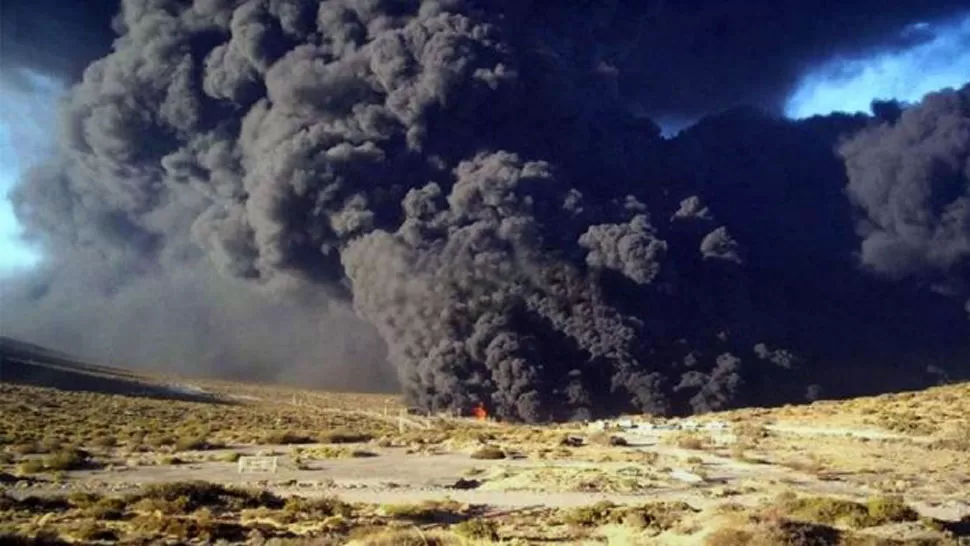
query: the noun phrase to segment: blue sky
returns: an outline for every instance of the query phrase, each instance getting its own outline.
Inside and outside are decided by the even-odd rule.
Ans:
[[[964,17],[938,24],[923,23],[911,25],[905,33],[922,38],[916,46],[901,52],[877,54],[865,57],[832,59],[806,74],[786,105],[786,114],[793,118],[801,118],[838,111],[853,112],[869,112],[872,99],[896,99],[906,102],[916,102],[927,93],[949,87],[958,87],[970,80],[970,12]]]
[[[6,83],[0,77],[0,195],[4,197],[0,201],[0,274],[29,268],[39,262],[40,254],[20,240],[21,229],[16,220],[7,195],[17,182],[24,170],[48,153],[52,146],[56,122],[56,101],[64,89],[57,81],[32,73],[24,73],[24,79],[33,86],[28,90]]]

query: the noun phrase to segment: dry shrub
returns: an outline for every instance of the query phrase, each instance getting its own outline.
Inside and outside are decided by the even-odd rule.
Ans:
[[[474,518],[459,523],[452,528],[452,531],[459,536],[475,540],[487,540],[494,541],[499,539],[498,529],[498,525],[496,521],[482,518]]]
[[[733,528],[724,528],[716,530],[707,536],[704,542],[705,546],[829,546],[841,543],[841,533],[836,529],[822,525],[784,520],[765,522],[750,528],[741,529]]]
[[[588,443],[592,445],[611,446],[626,446],[630,444],[622,437],[604,431],[600,431],[592,434],[587,437]]]
[[[660,454],[654,451],[644,451],[639,453],[640,457],[640,463],[647,465],[655,465],[658,461],[660,457]]]
[[[67,496],[67,501],[74,507],[80,509],[88,508],[92,506],[103,498],[100,494],[89,492],[76,491],[71,493]]]
[[[754,538],[754,534],[751,530],[726,527],[715,530],[706,537],[704,544],[706,546],[746,546],[751,545]]]
[[[177,451],[199,451],[225,448],[225,444],[211,440],[203,436],[187,436],[179,439],[175,442],[174,446]]]
[[[319,441],[323,443],[343,444],[346,443],[361,443],[368,442],[373,439],[373,434],[352,431],[347,429],[337,429],[332,431],[326,432],[321,435]]]
[[[96,521],[87,521],[71,533],[74,537],[83,541],[104,541],[113,542],[118,540],[117,532],[102,525]]]
[[[468,542],[455,535],[439,531],[422,531],[418,529],[388,530],[386,528],[350,542],[347,546],[464,546]]]
[[[262,443],[273,445],[293,445],[314,443],[316,440],[311,436],[290,431],[285,431],[281,432],[272,432],[263,437]]]
[[[947,449],[959,451],[970,452],[970,422],[963,422],[952,425],[942,433],[940,438],[933,442],[932,447],[938,449]]]
[[[191,542],[207,544],[222,540],[239,543],[244,540],[249,533],[248,529],[236,523],[219,521],[200,513],[200,517],[189,517],[154,513],[135,517],[130,523],[130,529],[139,535],[153,537],[163,536],[176,539],[181,543]],[[150,542],[157,543],[157,539]]]
[[[732,430],[738,441],[750,444],[756,444],[762,440],[771,436],[770,432],[763,422],[745,420],[735,423]]]
[[[705,449],[710,444],[710,439],[694,432],[680,432],[669,437],[668,442],[682,449],[699,450]]]
[[[45,467],[43,461],[40,459],[30,459],[21,462],[16,469],[22,474],[36,474],[44,471]]]
[[[874,497],[865,504],[852,501],[828,497],[813,497],[793,498],[789,497],[780,501],[779,506],[786,516],[793,519],[826,525],[842,525],[853,528],[862,528],[902,522],[915,521],[919,519],[918,513],[907,505],[901,497]]]
[[[461,521],[464,510],[462,505],[454,501],[426,501],[418,504],[394,504],[381,506],[380,511],[385,517],[425,523]]]
[[[880,525],[892,523],[915,521],[919,519],[919,514],[913,509],[906,504],[902,497],[896,496],[883,496],[869,499],[866,505],[871,525]]]
[[[780,464],[797,471],[817,475],[825,473],[827,469],[827,464],[825,460],[816,454],[810,454],[807,460],[795,460],[785,461]]]
[[[234,463],[238,461],[242,455],[237,452],[227,452],[229,453],[220,454],[215,457],[215,460],[220,461],[218,462]]]
[[[0,490],[0,511],[6,511],[8,510],[28,512],[38,514],[43,514],[53,512],[60,513],[68,510],[72,507],[64,498],[58,497],[44,497],[28,496],[20,499],[6,494]]]
[[[331,459],[354,458],[361,458],[378,457],[377,453],[361,449],[350,449],[346,447],[324,446],[321,447],[304,450],[299,453],[300,458],[304,457],[312,459]]]
[[[204,507],[228,511],[239,511],[246,509],[264,507],[275,509],[282,508],[285,503],[281,498],[265,490],[256,491],[226,487],[221,485],[202,481],[190,481],[151,485],[125,499],[127,503],[134,504],[143,509],[160,511],[171,514],[187,514]]]
[[[569,510],[564,516],[564,522],[571,525],[582,527],[600,527],[613,524],[624,524],[635,529],[654,529],[660,531],[664,531],[672,528],[683,519],[685,515],[697,512],[684,502],[662,502],[652,503],[636,506],[620,506],[608,501],[602,501],[594,504]]]
[[[470,456],[472,459],[483,460],[496,460],[505,459],[507,456],[504,450],[495,446],[485,446],[473,452]]]
[[[350,517],[353,511],[351,505],[336,498],[332,497],[324,497],[311,499],[300,497],[291,497],[286,500],[282,510],[296,520],[307,519],[322,519],[328,517],[337,516]]]
[[[20,468],[21,472],[28,473],[63,471],[75,470],[83,468],[90,463],[90,455],[82,450],[74,449],[63,449],[63,450],[48,454],[39,459],[30,459],[21,463]]]
[[[48,452],[36,442],[25,442],[10,446],[9,448],[10,452],[19,455],[40,454]]]
[[[145,439],[145,444],[150,447],[157,449],[166,446],[174,446],[177,440],[173,436],[167,435],[161,435],[159,436],[150,436]]]
[[[112,521],[123,519],[126,507],[125,500],[114,497],[110,497],[101,499],[84,510],[83,512],[86,517],[90,517],[96,520]]]
[[[601,501],[594,504],[575,508],[565,513],[564,520],[566,524],[582,527],[599,527],[613,523],[620,523],[621,520],[617,513],[619,506],[609,501]]]
[[[4,532],[0,532],[0,544],[7,546],[69,546],[70,543],[61,539],[57,533],[49,530],[43,530],[38,532],[35,536],[26,536],[18,533]]]
[[[118,444],[116,437],[104,435],[106,436],[99,436],[95,438],[91,441],[91,445],[98,448],[106,449],[115,448]]]

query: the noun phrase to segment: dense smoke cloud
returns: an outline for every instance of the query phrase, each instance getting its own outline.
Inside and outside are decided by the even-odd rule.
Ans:
[[[843,166],[833,150],[839,136],[864,129],[873,120],[859,115],[791,123],[741,109],[706,120],[671,142],[634,105],[644,97],[678,115],[764,90],[735,88],[715,98],[688,94],[680,105],[665,104],[663,80],[631,94],[631,84],[647,81],[634,59],[657,60],[649,41],[667,36],[675,52],[680,42],[663,29],[641,34],[627,24],[657,15],[687,25],[689,11],[666,7],[657,12],[622,2],[569,4],[443,0],[425,2],[273,0],[126,0],[115,25],[121,34],[111,54],[91,65],[65,104],[61,154],[29,175],[15,196],[18,216],[57,260],[52,280],[15,301],[39,314],[91,286],[97,295],[122,304],[119,322],[172,294],[193,294],[191,306],[154,310],[159,331],[185,332],[190,352],[205,354],[207,344],[193,332],[231,333],[237,327],[253,337],[226,349],[226,359],[279,360],[283,354],[324,370],[338,370],[330,341],[361,331],[353,364],[380,378],[374,352],[385,352],[409,401],[427,409],[464,408],[481,400],[499,417],[536,420],[632,410],[662,413],[712,410],[740,403],[769,403],[865,389],[879,372],[883,387],[926,380],[912,371],[966,349],[966,335],[951,326],[952,304],[860,275],[851,257],[856,243]],[[839,42],[859,48],[902,20],[905,10]],[[812,40],[783,64],[786,71],[816,54]],[[24,311],[24,331],[50,324]],[[842,368],[845,384],[825,380],[826,372]],[[292,334],[294,344],[312,340],[289,354],[281,342]],[[852,2],[835,21],[858,14]],[[368,327],[344,315],[351,306]],[[701,74],[684,69],[686,87]]]
[[[710,113],[743,104],[779,109],[807,69],[837,58],[851,58],[873,52],[888,54],[931,41],[932,37],[913,30],[916,23],[944,21],[968,10],[965,0],[892,0],[880,3],[877,10],[869,0],[846,0],[821,4],[807,1],[745,0],[602,0],[581,2],[576,7],[539,10],[541,2],[492,0],[482,4],[512,14],[542,13],[542,19],[533,19],[529,32],[540,36],[540,45],[550,61],[567,49],[590,48],[604,61],[603,68],[623,74],[617,86],[632,108],[680,125]],[[79,79],[87,63],[107,53],[113,40],[120,0],[85,0],[81,3],[56,0],[5,0],[0,10],[0,34],[4,39],[0,62],[6,79],[14,77],[11,67],[23,67],[72,82]],[[273,16],[290,36],[306,36],[319,31],[315,2],[272,3]],[[208,83],[217,96],[220,88],[242,93],[242,88],[230,83],[233,78],[252,79],[248,64],[261,61],[236,48],[216,48],[214,55],[249,60],[232,65],[241,72],[214,74]],[[248,32],[259,33],[265,22],[255,5],[237,16],[236,29],[252,24]],[[226,18],[237,1],[200,3],[200,15]],[[340,26],[340,9],[330,9],[328,28],[338,28],[343,41],[362,32],[362,26]],[[568,36],[559,34],[556,29],[571,28]]]
[[[939,290],[966,294],[970,260],[970,85],[960,90],[948,90],[930,94],[918,105],[904,111],[897,121],[869,128],[843,143],[839,151],[846,161],[849,179],[848,193],[865,214],[865,220],[859,227],[862,236],[861,261],[877,272],[895,278],[917,277],[934,284]]]
[[[22,339],[41,340],[47,345],[65,349],[73,355],[130,368],[152,368],[169,374],[193,377],[201,376],[302,385],[318,385],[342,390],[392,392],[399,387],[392,374],[388,372],[381,343],[371,328],[354,316],[351,310],[336,306],[310,308],[268,298],[201,267],[128,276],[117,272],[117,278],[109,278],[102,264],[83,262],[83,256],[72,256],[69,267],[24,278],[3,278],[3,330]],[[111,288],[103,289],[108,280]]]

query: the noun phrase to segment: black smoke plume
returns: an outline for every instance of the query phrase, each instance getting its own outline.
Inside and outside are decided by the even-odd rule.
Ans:
[[[628,24],[650,15],[643,4],[616,2],[544,3],[489,1],[125,0],[112,53],[91,65],[65,102],[61,154],[32,172],[15,195],[18,217],[60,260],[53,280],[27,292],[27,302],[55,301],[57,292],[91,284],[111,298],[132,298],[152,314],[148,289],[162,282],[170,293],[196,289],[200,295],[185,316],[202,316],[234,297],[248,312],[280,314],[279,331],[318,332],[333,340],[353,321],[328,320],[349,305],[378,332],[407,399],[426,409],[464,408],[482,401],[499,417],[526,420],[561,419],[632,410],[666,413],[705,411],[743,403],[765,404],[927,382],[926,365],[966,352],[967,336],[949,320],[962,312],[949,301],[860,274],[851,256],[856,243],[843,166],[833,151],[838,138],[874,123],[868,116],[836,117],[792,123],[740,109],[703,121],[673,141],[662,140],[657,124],[640,114],[645,107],[622,74],[638,58],[658,59]],[[214,311],[192,331],[232,328],[222,322],[242,310]],[[327,347],[309,343],[303,361]]]

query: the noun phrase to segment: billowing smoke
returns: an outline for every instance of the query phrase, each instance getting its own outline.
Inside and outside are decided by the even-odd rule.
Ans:
[[[252,341],[226,351],[225,358],[279,359],[280,331],[302,345],[298,359],[333,371],[332,340],[363,331],[337,355],[379,377],[371,356],[380,347],[410,402],[428,409],[462,408],[481,401],[502,418],[532,420],[573,418],[618,411],[688,412],[862,390],[878,372],[885,387],[912,375],[910,365],[934,362],[922,348],[931,345],[948,355],[966,348],[966,335],[929,327],[952,317],[948,303],[860,276],[850,256],[855,243],[843,167],[834,153],[836,138],[872,123],[864,116],[790,123],[740,111],[707,120],[670,142],[630,99],[613,59],[619,42],[631,38],[627,6],[595,2],[571,4],[459,0],[394,1],[308,0],[125,0],[113,53],[91,65],[64,105],[62,153],[30,174],[14,197],[20,220],[59,260],[51,281],[23,297],[24,307],[58,304],[57,294],[87,286],[161,321],[197,317],[194,333],[234,329],[233,317],[259,315],[277,331],[253,329]],[[198,294],[191,309],[165,309],[164,294]],[[204,338],[190,337],[193,352],[205,350]],[[344,316],[350,307],[369,327]],[[891,321],[882,313],[907,303]],[[366,343],[374,329],[382,341]]]
[[[849,179],[848,192],[854,203],[866,214],[858,229],[862,238],[861,261],[877,272],[895,278],[917,278],[947,293],[966,294],[970,277],[970,85],[959,90],[947,90],[930,94],[918,105],[903,112],[897,121],[869,128],[843,143],[839,151],[846,161]]]

